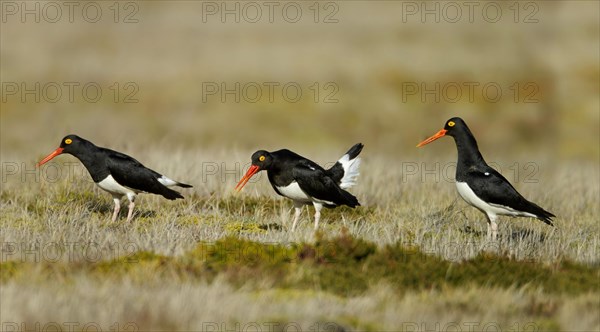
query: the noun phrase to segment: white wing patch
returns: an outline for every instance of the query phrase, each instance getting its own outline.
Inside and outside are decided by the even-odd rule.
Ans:
[[[159,178],[157,180],[162,184],[165,186],[173,186],[179,183],[163,175]]]
[[[360,158],[355,158],[350,161],[349,156],[350,155],[346,154],[342,157],[338,161],[342,166],[344,170],[344,175],[339,186],[343,189],[347,189],[355,185],[356,185],[358,178],[359,174]]]

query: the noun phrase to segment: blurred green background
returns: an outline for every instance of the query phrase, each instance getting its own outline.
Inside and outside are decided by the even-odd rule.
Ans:
[[[296,6],[283,12],[284,3],[278,3],[271,16],[264,2],[244,2],[148,1],[144,2],[95,2],[102,12],[97,22],[93,23],[95,6],[84,9],[85,2],[77,3],[71,20],[63,3],[30,2],[30,8],[40,4],[39,24],[34,15],[22,15],[22,2],[15,2],[18,11],[3,1],[1,36],[1,159],[33,162],[56,147],[63,136],[72,132],[96,142],[134,155],[137,148],[181,149],[188,151],[222,149],[244,150],[287,148],[309,155],[318,151],[342,151],[358,140],[366,144],[365,155],[385,154],[392,159],[413,159],[424,153],[414,145],[441,128],[448,117],[463,116],[478,139],[484,156],[503,157],[530,155],[598,163],[600,126],[599,1],[493,2],[501,11],[499,18],[495,8],[475,7],[471,18],[464,2],[436,2],[428,4],[437,14],[422,15],[422,2],[379,1],[297,2],[302,11],[296,23]],[[83,87],[90,82],[103,92],[97,103],[84,99]],[[239,83],[240,102],[231,94],[206,94],[207,86],[232,89]],[[426,147],[432,153],[454,156],[454,148],[447,142]],[[283,86],[289,83],[302,90],[297,102],[284,98]],[[500,87],[501,97],[493,103],[494,90],[482,91],[485,84]],[[34,94],[23,94],[23,88],[34,89],[39,82],[40,102]],[[274,84],[273,100],[269,100],[265,81]],[[62,7],[62,15],[53,23],[57,6]],[[262,96],[254,99],[256,86],[262,86]],[[423,83],[426,89],[440,88],[432,94],[424,94]],[[232,9],[238,14],[222,15],[221,10]],[[66,82],[74,87],[72,102]],[[461,87],[462,96],[456,98],[456,86]],[[457,7],[463,10],[455,24]],[[467,85],[475,86],[471,99]],[[61,96],[56,97],[56,86],[61,86]],[[95,96],[92,88],[85,97]],[[262,12],[257,20],[257,5]],[[293,89],[285,97],[294,97]]]

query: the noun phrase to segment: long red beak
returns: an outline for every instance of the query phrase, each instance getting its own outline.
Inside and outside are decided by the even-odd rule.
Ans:
[[[416,146],[419,147],[420,147],[432,142],[446,135],[447,130],[443,129],[437,132],[437,133],[423,141]]]
[[[41,166],[55,157],[63,153],[64,148],[60,148],[60,147],[58,148],[47,156],[42,160],[39,162],[37,164],[38,167]]]
[[[254,175],[260,170],[260,166],[251,165],[251,166],[246,173],[238,183],[235,188],[238,192],[244,187],[251,178]]]

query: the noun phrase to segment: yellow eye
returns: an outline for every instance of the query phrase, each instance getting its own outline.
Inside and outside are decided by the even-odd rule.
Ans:
[[[451,121],[449,121],[448,124],[449,127],[453,127],[455,124],[455,122]]]
[[[266,159],[264,155],[259,157],[259,161],[261,161],[261,162],[265,160]]]
[[[72,143],[72,139],[67,139],[63,142],[66,144],[67,144],[67,145]]]

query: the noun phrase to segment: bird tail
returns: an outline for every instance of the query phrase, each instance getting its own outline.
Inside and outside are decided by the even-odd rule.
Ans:
[[[527,212],[531,213],[536,216],[536,218],[551,226],[554,226],[552,218],[555,218],[556,216],[550,212],[547,211],[542,208],[533,202],[527,201],[529,204],[529,208],[528,206]]]
[[[364,146],[362,143],[357,143],[346,152],[328,171],[332,179],[343,189],[347,189],[355,185],[358,179],[359,174],[360,159],[358,157]]]
[[[360,204],[357,198],[346,190],[341,189],[340,191],[342,195],[343,199],[343,203],[342,201],[341,203],[350,207],[355,208],[356,206],[360,206]]]
[[[174,190],[170,189],[166,187],[163,187],[163,190],[161,190],[160,194],[164,197],[170,200],[181,199],[185,198],[178,192]]]
[[[553,218],[557,217],[553,214],[545,210],[540,207],[539,210],[541,210],[537,213],[536,214],[537,218],[542,221],[551,226],[554,226],[552,218]]]

